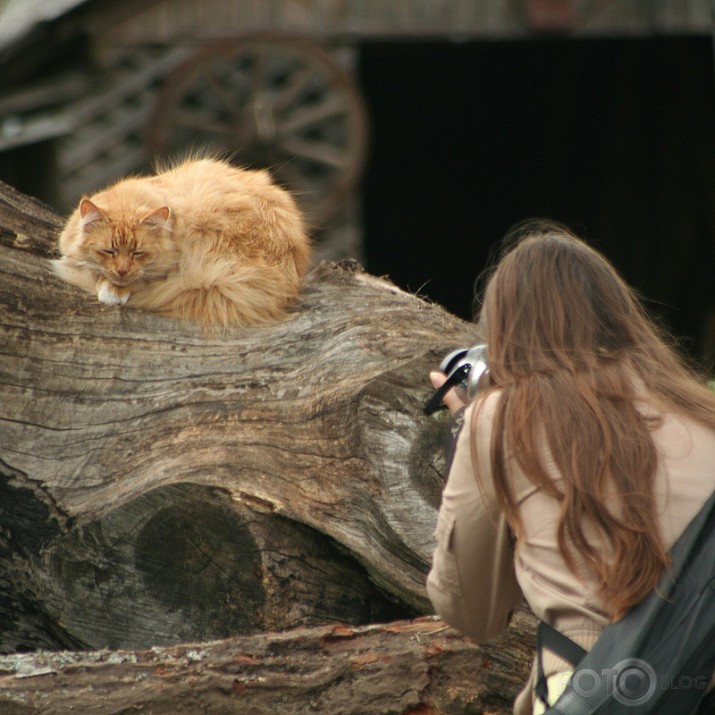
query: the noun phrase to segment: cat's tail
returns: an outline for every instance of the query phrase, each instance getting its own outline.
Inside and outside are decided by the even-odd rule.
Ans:
[[[235,260],[213,258],[207,262],[195,256],[187,261],[181,270],[143,288],[132,295],[129,300],[129,305],[158,312],[168,316],[197,322],[208,328],[222,328],[232,326],[246,326],[274,322],[285,317],[287,308],[298,295],[302,280],[302,272],[289,258],[280,264],[252,263],[245,265],[236,264]]]

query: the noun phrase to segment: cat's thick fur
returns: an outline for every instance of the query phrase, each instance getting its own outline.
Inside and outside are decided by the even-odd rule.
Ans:
[[[56,273],[65,280],[96,295],[101,302],[128,305],[175,317],[193,320],[207,326],[253,325],[279,319],[298,294],[310,260],[310,247],[302,216],[290,194],[273,183],[268,172],[241,169],[219,159],[192,159],[153,176],[127,178],[85,199],[74,210],[59,238],[60,259],[53,262]]]

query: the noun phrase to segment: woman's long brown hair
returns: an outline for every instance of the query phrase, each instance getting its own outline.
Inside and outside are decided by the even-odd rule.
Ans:
[[[715,429],[715,396],[686,364],[656,325],[649,319],[636,296],[605,258],[562,226],[538,222],[520,226],[507,241],[511,244],[487,282],[480,320],[485,328],[492,384],[502,395],[496,410],[490,456],[495,491],[508,521],[519,537],[523,526],[508,475],[508,464],[512,457],[530,480],[560,502],[557,542],[568,567],[578,574],[577,556],[596,577],[600,592],[616,621],[654,588],[669,559],[659,527],[654,482],[659,457],[651,434],[658,422],[637,410],[636,399],[645,395],[656,409],[678,412]],[[563,481],[555,484],[544,463],[544,439]],[[586,538],[585,525],[596,540]],[[472,435],[472,450],[476,450],[476,434]]]

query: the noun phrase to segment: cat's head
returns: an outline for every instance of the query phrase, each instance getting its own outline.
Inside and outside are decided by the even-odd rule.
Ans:
[[[171,211],[165,206],[153,210],[122,212],[100,207],[92,201],[86,198],[81,201],[79,208],[79,229],[81,233],[80,247],[84,264],[100,273],[115,286],[126,286],[142,280],[151,280],[165,276],[176,261],[174,243],[171,239]]]

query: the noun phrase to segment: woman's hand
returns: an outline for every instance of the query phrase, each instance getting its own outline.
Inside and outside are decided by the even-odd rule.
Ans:
[[[446,393],[443,399],[444,404],[446,405],[452,415],[454,415],[468,403],[463,402],[453,388]],[[446,382],[447,378],[445,374],[439,371],[432,371],[430,374],[430,379],[435,389],[438,389]]]

